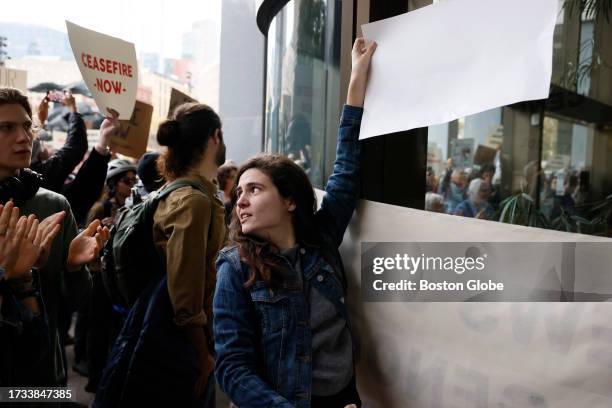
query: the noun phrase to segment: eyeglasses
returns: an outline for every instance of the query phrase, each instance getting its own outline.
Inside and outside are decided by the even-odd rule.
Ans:
[[[120,179],[121,182],[127,185],[132,186],[136,184],[136,178],[132,177],[124,177]]]

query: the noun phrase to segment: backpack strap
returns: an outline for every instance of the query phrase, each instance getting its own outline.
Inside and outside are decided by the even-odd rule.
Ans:
[[[151,194],[149,199],[147,200],[148,204],[148,208],[152,218],[157,206],[158,201],[165,198],[171,193],[176,190],[183,187],[190,186],[195,189],[202,193],[211,200],[211,225],[212,227],[213,211],[213,207],[212,198],[206,189],[200,184],[190,180],[184,179],[179,179],[172,182],[163,188]],[[212,228],[209,228],[208,235],[209,239],[212,235]]]
[[[196,182],[184,179],[178,179],[168,185],[162,189],[153,193],[154,195],[150,199],[146,200],[151,203],[149,207],[154,212],[157,206],[158,201],[168,196],[172,192],[183,187],[189,186],[201,192],[213,202],[213,199],[205,188]],[[209,330],[204,332],[209,350],[214,350],[214,344],[212,334],[212,330],[206,323],[205,327]],[[210,227],[208,230],[208,239],[210,240],[212,233],[213,209],[214,203],[211,202],[211,214],[210,212],[211,222]]]
[[[159,200],[164,198],[174,191],[178,189],[183,187],[190,186],[195,189],[203,193],[204,195],[209,196],[208,192],[199,184],[195,182],[189,180],[183,179],[178,179],[171,183],[166,186],[160,190],[157,191],[157,194],[152,197],[153,200]]]

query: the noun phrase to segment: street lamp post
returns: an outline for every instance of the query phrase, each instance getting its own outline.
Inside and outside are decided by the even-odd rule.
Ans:
[[[0,36],[0,66],[4,66],[5,65],[5,61],[10,58],[5,50],[8,44],[7,41],[7,37]]]

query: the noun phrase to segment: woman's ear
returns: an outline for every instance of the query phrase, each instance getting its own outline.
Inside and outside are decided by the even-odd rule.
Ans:
[[[285,199],[285,203],[289,212],[291,212],[295,211],[296,207],[296,205],[292,199]]]

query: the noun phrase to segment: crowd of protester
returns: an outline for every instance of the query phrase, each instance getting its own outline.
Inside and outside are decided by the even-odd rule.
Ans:
[[[495,165],[486,165],[476,169],[465,170],[454,166],[452,159],[448,159],[444,174],[439,177],[435,174],[432,168],[428,167],[426,173],[426,188],[425,209],[429,211],[482,219],[491,219],[496,208],[499,203],[499,189],[494,187],[492,182],[495,169]]]
[[[34,115],[28,98],[13,88],[0,89],[0,387],[32,386],[61,387],[68,385],[66,345],[74,343],[74,370],[89,378],[84,390],[95,394],[94,407],[150,406],[215,407],[215,388],[219,388],[239,407],[343,407],[361,405],[354,372],[355,345],[346,306],[346,277],[338,250],[358,199],[360,143],[358,139],[370,59],[377,45],[357,38],[352,52],[353,70],[339,127],[336,163],[319,210],[307,172],[291,159],[275,154],[259,154],[239,166],[226,160],[221,119],[208,105],[191,102],[178,106],[170,119],[160,125],[156,137],[164,152],[146,152],[137,163],[116,157],[111,140],[119,128],[118,114],[110,109],[101,125],[97,145],[88,148],[86,127],[72,95],[66,91],[60,101],[67,109],[67,140],[62,148],[50,153],[36,136],[47,120],[50,99],[44,98]],[[474,186],[475,198],[480,195],[481,186]]]
[[[66,345],[74,344],[74,371],[89,378],[84,390],[95,395],[94,407],[155,406],[215,407],[215,388],[219,388],[239,407],[334,407],[361,406],[354,370],[355,344],[346,305],[346,278],[338,249],[359,197],[359,131],[370,59],[377,46],[357,38],[352,53],[353,70],[339,127],[336,161],[319,210],[311,183],[309,147],[301,142],[311,129],[299,120],[291,124],[291,145],[300,155],[260,154],[239,165],[226,160],[221,118],[207,105],[191,102],[180,105],[158,129],[157,140],[164,152],[147,152],[135,162],[116,156],[111,140],[119,128],[118,113],[110,109],[102,123],[96,145],[89,149],[86,126],[69,91],[58,102],[66,107],[67,140],[58,151],[48,151],[36,135],[44,128],[51,102],[46,96],[34,112],[27,97],[13,88],[0,89],[0,387],[31,386],[66,387],[68,367]],[[450,159],[441,175],[427,168],[425,210],[480,219],[495,219],[502,201],[497,167],[491,163],[463,170]],[[550,220],[589,200],[589,172],[564,170],[548,173],[526,166],[524,191],[537,200],[542,214]],[[140,239],[128,244],[131,230]]]
[[[501,197],[501,191],[499,182],[494,182],[495,174],[500,170],[493,164],[487,164],[466,169],[455,167],[452,159],[448,159],[446,168],[441,175],[436,175],[432,168],[428,167],[426,173],[426,188],[425,209],[429,211],[480,219],[497,220],[501,203],[505,197]],[[576,206],[589,202],[589,172],[570,169],[546,172],[531,171],[529,164],[525,170],[525,177],[522,189],[534,202],[538,201],[538,207],[548,221],[552,221],[559,217],[562,211],[572,214]],[[557,179],[562,179],[563,187],[559,188]]]

